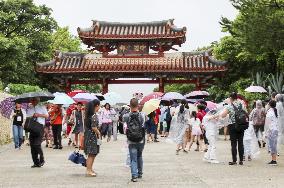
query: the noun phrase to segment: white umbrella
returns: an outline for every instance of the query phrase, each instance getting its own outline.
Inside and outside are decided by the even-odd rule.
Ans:
[[[245,89],[246,92],[255,93],[267,93],[267,92],[263,87],[259,86],[251,86]]]
[[[53,94],[56,97],[52,100],[50,100],[47,102],[54,104],[70,105],[75,103],[75,102],[72,98],[67,95],[68,94],[62,93],[57,92]]]
[[[165,94],[164,94],[162,98],[162,100],[181,100],[186,98],[181,94],[177,92],[169,92]]]
[[[105,103],[109,103],[110,105],[114,105],[118,103],[122,102],[122,100],[121,96],[117,93],[113,92],[108,92],[110,93],[106,93],[104,96],[105,100]]]

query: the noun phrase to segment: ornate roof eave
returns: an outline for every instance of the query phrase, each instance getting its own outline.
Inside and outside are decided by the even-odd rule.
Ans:
[[[193,56],[198,55],[202,55],[208,58],[208,61],[213,64],[220,66],[225,66],[227,65],[227,61],[223,61],[215,59],[213,55],[212,54],[213,49],[209,49],[209,50],[200,51],[188,52],[183,52],[184,55],[190,55],[188,56],[193,55]]]

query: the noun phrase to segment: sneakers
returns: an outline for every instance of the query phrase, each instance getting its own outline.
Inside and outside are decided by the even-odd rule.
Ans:
[[[272,161],[268,163],[268,164],[272,166],[276,166],[277,164],[277,162],[273,160]]]
[[[229,165],[237,165],[237,163],[235,162],[229,162]]]
[[[133,182],[137,182],[138,181],[137,177],[132,177],[131,181]]]
[[[52,149],[58,149],[60,148],[56,145],[52,147],[54,148]]]
[[[39,165],[35,165],[35,164],[30,167],[32,168],[40,168],[42,166]]]
[[[40,164],[40,166],[44,166],[45,162],[46,161],[42,161]]]
[[[240,160],[239,165],[243,165],[243,161],[241,161]]]
[[[208,161],[213,164],[220,164],[218,163],[220,162],[215,159]]]

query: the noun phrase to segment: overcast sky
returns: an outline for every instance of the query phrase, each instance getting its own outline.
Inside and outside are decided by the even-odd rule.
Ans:
[[[199,47],[210,45],[211,42],[217,41],[226,34],[221,32],[221,28],[219,22],[221,17],[224,16],[233,19],[237,16],[237,12],[231,4],[229,0],[33,0],[37,4],[45,4],[53,10],[53,16],[61,27],[68,26],[73,35],[77,35],[77,27],[90,27],[92,23],[92,20],[115,21],[120,22],[137,22],[156,21],[170,19],[175,19],[174,23],[178,27],[187,26],[187,40],[179,50],[182,51],[191,51]],[[156,85],[110,85],[108,90],[120,93],[123,97],[124,102],[129,100],[134,92],[143,92],[145,95],[151,92]]]

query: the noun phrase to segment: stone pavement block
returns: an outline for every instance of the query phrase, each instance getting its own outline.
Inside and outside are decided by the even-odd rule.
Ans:
[[[167,143],[164,139],[160,138],[161,143],[154,143],[146,144],[143,155],[144,159],[144,171],[143,178],[137,183],[130,182],[130,169],[125,166],[126,155],[125,140],[124,136],[120,134],[118,142],[104,142],[101,148],[101,152],[97,157],[94,164],[95,171],[99,174],[97,178],[89,178],[85,177],[85,168],[68,161],[68,157],[75,149],[67,146],[67,141],[64,139],[64,146],[63,150],[55,150],[43,147],[46,161],[45,167],[38,169],[31,169],[32,161],[29,147],[24,145],[23,150],[17,150],[13,149],[13,145],[6,145],[0,149],[0,188],[14,188],[18,187],[23,188],[42,188],[46,187],[51,188],[68,188],[119,187],[171,187],[175,187],[179,188],[188,187],[222,187],[226,188],[231,187],[239,187],[243,188],[250,187],[283,187],[284,183],[284,160],[282,154],[278,159],[279,166],[273,167],[266,164],[271,158],[267,153],[266,149],[261,149],[261,153],[259,158],[250,162],[245,162],[244,166],[228,166],[227,163],[231,160],[230,147],[230,142],[221,140],[217,141],[217,151],[220,164],[210,164],[202,161],[203,152],[197,152],[193,151],[196,146],[187,154],[180,152],[180,155],[175,155],[176,144]]]

